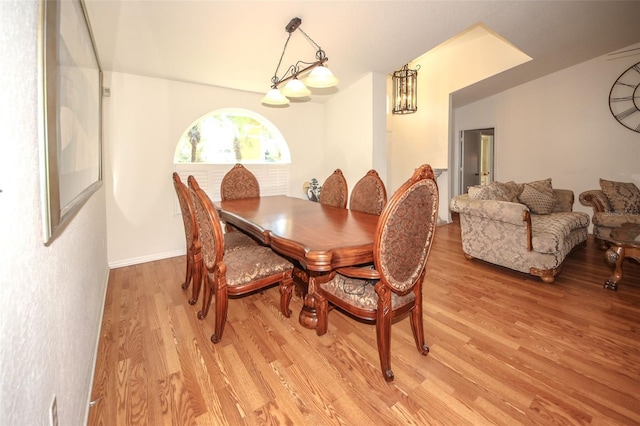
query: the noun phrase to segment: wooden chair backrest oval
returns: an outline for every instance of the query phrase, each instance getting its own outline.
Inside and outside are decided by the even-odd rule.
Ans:
[[[362,212],[379,215],[387,202],[387,195],[385,186],[377,172],[373,168],[356,183],[351,192],[349,203],[349,209]]]
[[[325,181],[322,186],[319,197],[319,202],[322,204],[346,209],[348,196],[348,188],[346,180],[341,170],[342,169],[336,169]]]
[[[185,291],[193,281],[193,287],[192,296],[188,303],[195,304],[199,292],[201,276],[198,263],[200,254],[200,245],[198,235],[198,228],[194,210],[188,188],[181,180],[177,172],[173,172],[173,181],[180,206],[185,233],[186,245],[186,267],[185,280],[180,287]]]
[[[438,189],[431,166],[425,164],[416,170],[413,176],[397,190],[382,212],[374,240],[374,264],[381,276],[381,281],[393,291],[400,294],[405,294],[416,285],[423,285],[419,278],[425,269],[437,223],[438,203]]]
[[[252,172],[244,167],[243,165],[238,163],[233,166],[225,175],[222,180],[220,189],[221,199],[224,200],[230,200],[246,198],[260,197],[260,188],[258,180]]]

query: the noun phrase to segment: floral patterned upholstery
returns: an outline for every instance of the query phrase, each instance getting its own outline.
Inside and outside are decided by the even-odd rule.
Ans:
[[[245,233],[240,231],[236,232],[228,232],[224,234],[224,252],[227,253],[233,251],[241,250],[248,247],[253,247],[258,246],[258,242]]]
[[[349,203],[349,209],[356,211],[379,215],[387,201],[387,196],[385,187],[377,172],[372,169],[362,178],[357,182],[352,191]]]
[[[342,171],[340,169],[336,169],[325,181],[322,186],[319,197],[319,202],[322,204],[346,209],[348,196],[348,189],[346,180],[343,175]]]
[[[293,268],[292,263],[272,251],[269,247],[261,246],[254,246],[254,247],[225,253],[224,259],[226,266],[226,282],[229,287],[237,287],[258,280],[263,279],[278,273],[282,273]]]
[[[634,197],[616,197],[621,191],[616,188],[615,182],[607,181],[601,179],[601,189],[593,189],[582,192],[579,196],[579,200],[582,205],[593,208],[592,222],[593,224],[593,234],[601,249],[605,249],[609,246],[607,242],[613,229],[620,226],[624,223],[631,223],[640,224],[640,214],[632,213],[633,208],[630,201]],[[609,197],[613,197],[616,202],[612,204]],[[603,188],[607,188],[609,195],[608,197]],[[616,207],[622,208],[616,211]]]
[[[394,379],[390,364],[390,335],[392,318],[411,311],[411,325],[417,349],[423,355],[428,354],[429,348],[425,345],[422,324],[422,286],[425,275],[425,269],[437,222],[438,200],[438,190],[431,167],[425,164],[417,169],[413,176],[399,188],[381,212],[374,240],[373,253],[374,265],[338,269],[328,282],[319,284],[315,296],[318,319],[316,331],[319,336],[325,334],[328,326],[328,302],[360,319],[375,321],[381,370],[386,382]]]
[[[467,193],[451,199],[450,210],[459,213],[463,251],[466,255],[522,272],[540,276],[543,281],[552,282],[561,269],[561,265],[567,255],[575,246],[586,242],[589,222],[589,217],[586,213],[572,211],[574,197],[572,190],[552,189],[555,205],[550,214],[534,214],[526,205],[516,202],[492,200],[471,200]]]
[[[260,196],[260,189],[258,180],[253,173],[242,165],[238,163],[226,173],[221,182],[220,192],[222,200],[231,200],[247,198],[254,198]],[[238,230],[230,224],[225,224],[225,231],[229,234]]]
[[[337,273],[331,281],[321,285],[322,290],[329,293],[338,298],[355,307],[366,310],[376,310],[378,302],[378,296],[375,291],[375,286],[379,280],[368,280],[353,278]],[[415,300],[415,295],[412,291],[407,294],[402,296],[395,293],[391,293],[391,304],[393,311],[401,307],[411,303]]]
[[[221,185],[220,192],[222,200],[232,200],[237,199],[259,197],[260,195],[260,187],[255,175],[241,164],[236,164],[233,168],[226,173],[222,180]]]
[[[204,319],[207,315],[212,301],[212,297],[215,293],[215,331],[211,337],[212,343],[218,343],[222,336],[226,322],[229,295],[241,295],[276,284],[280,282],[280,308],[283,315],[290,318],[289,302],[291,298],[293,282],[293,264],[275,253],[269,248],[257,244],[234,250],[225,250],[224,244],[226,240],[237,242],[243,237],[229,236],[238,232],[232,233],[225,237],[222,232],[222,228],[217,212],[207,194],[197,186],[194,177],[189,176],[189,192],[193,203],[201,245],[202,262],[206,270],[202,310],[198,314],[198,319]]]

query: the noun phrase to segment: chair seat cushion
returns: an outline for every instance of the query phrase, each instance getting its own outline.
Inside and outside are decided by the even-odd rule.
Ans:
[[[377,280],[365,280],[348,277],[337,273],[333,279],[325,283],[320,284],[320,288],[326,292],[360,309],[373,311],[377,310],[378,296],[374,288]],[[410,292],[404,296],[400,296],[392,292],[392,308],[393,310],[413,302],[415,298],[414,292]]]
[[[604,212],[596,212],[593,216],[593,224],[597,226],[603,226],[611,228],[618,227],[625,223],[631,223],[640,224],[640,214],[628,214],[624,213]]]
[[[247,247],[241,250],[236,250],[224,254],[224,261],[227,267],[226,274],[227,286],[237,286],[271,276],[293,268],[293,264],[286,259],[273,252],[270,248],[257,245],[254,247]]]
[[[559,212],[545,215],[531,215],[532,231],[532,244],[534,252],[554,254],[560,251],[564,244],[564,240],[574,229],[585,228],[589,225],[589,215],[582,212]]]
[[[236,232],[228,232],[224,234],[224,245],[225,253],[229,252],[234,251],[248,247],[255,247],[259,245],[254,239],[240,231]]]

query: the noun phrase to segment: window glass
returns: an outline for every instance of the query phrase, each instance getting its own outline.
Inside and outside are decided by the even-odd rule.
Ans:
[[[287,164],[291,162],[289,149],[282,135],[274,125],[261,115],[249,110],[234,108],[226,108],[213,111],[201,117],[189,126],[185,131],[178,142],[174,157],[174,163],[233,164],[237,163],[250,164]]]

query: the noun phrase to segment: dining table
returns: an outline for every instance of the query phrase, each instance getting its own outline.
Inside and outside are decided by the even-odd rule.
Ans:
[[[249,234],[278,253],[296,261],[297,265],[293,273],[304,285],[304,303],[298,319],[305,328],[315,329],[317,322],[314,297],[317,286],[330,278],[330,273],[338,268],[365,264],[373,262],[373,243],[379,216],[321,204],[316,202],[289,196],[278,195],[219,201],[214,203],[218,211],[221,220]]]

